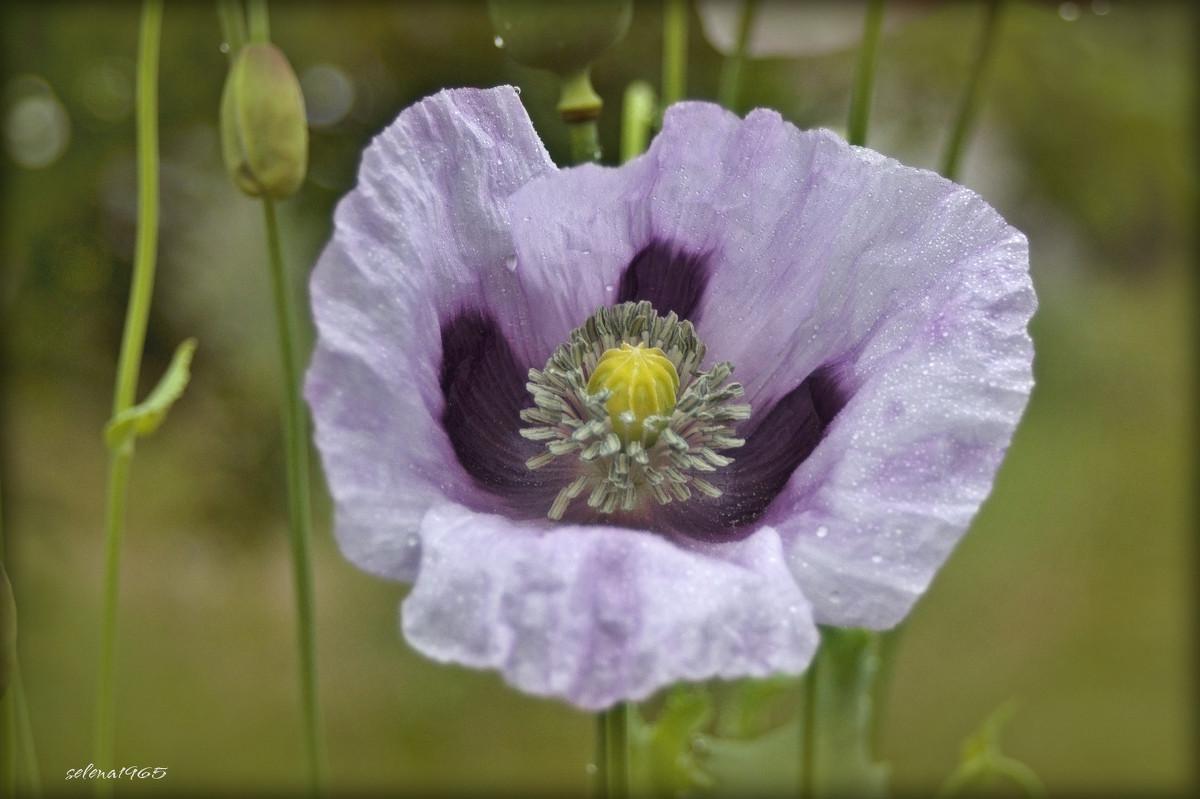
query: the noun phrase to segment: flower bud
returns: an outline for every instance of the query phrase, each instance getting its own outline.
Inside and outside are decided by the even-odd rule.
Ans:
[[[622,38],[628,29],[632,14],[632,0],[489,0],[489,10],[497,36],[497,44],[503,46],[512,58],[523,65],[553,71],[561,77],[583,70]]]
[[[275,199],[283,199],[295,193],[304,181],[307,162],[308,132],[303,98],[298,80],[283,52],[273,44],[254,43],[243,46],[233,62],[224,87],[221,103],[221,133],[223,154],[227,170],[239,189],[250,196],[265,195]]]

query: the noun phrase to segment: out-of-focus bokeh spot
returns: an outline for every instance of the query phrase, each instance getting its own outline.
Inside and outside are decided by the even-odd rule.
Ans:
[[[304,70],[299,77],[305,101],[308,123],[315,128],[324,128],[337,124],[348,114],[355,101],[356,92],[355,85],[345,71],[334,65],[326,64],[318,64]]]
[[[10,157],[20,166],[30,169],[41,169],[55,163],[67,149],[70,141],[70,120],[66,109],[47,82],[38,76],[21,75],[8,82],[4,89],[4,141]]]
[[[119,123],[131,115],[134,98],[134,64],[129,58],[109,57],[81,70],[76,81],[76,96],[96,123],[105,124]]]

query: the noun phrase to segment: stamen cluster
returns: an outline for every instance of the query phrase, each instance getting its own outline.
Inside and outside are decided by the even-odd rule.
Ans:
[[[525,461],[529,469],[536,470],[562,457],[575,457],[574,478],[559,491],[547,514],[552,519],[561,519],[571,501],[588,491],[587,506],[606,514],[640,509],[651,495],[661,504],[690,499],[693,490],[710,497],[720,497],[721,490],[694,472],[712,472],[733,460],[717,451],[742,446],[731,423],[749,418],[751,406],[728,402],[744,395],[742,384],[727,381],[734,368],[726,361],[699,372],[706,350],[689,321],[679,319],[673,311],[660,317],[648,301],[599,308],[582,326],[572,331],[567,342],[559,346],[542,370],[530,369],[528,387],[536,406],[521,411],[521,419],[535,426],[520,430],[525,438],[546,442],[546,451]],[[678,371],[680,394],[670,415],[650,415],[641,421],[644,434],[624,441],[613,421],[628,424],[634,420],[613,420],[606,405],[612,394],[606,389],[589,394],[588,382],[605,352],[626,344],[658,348]]]

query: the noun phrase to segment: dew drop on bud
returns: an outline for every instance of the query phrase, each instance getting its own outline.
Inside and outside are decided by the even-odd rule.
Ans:
[[[494,37],[494,45],[498,48],[503,48],[505,43],[501,36],[498,35]]]

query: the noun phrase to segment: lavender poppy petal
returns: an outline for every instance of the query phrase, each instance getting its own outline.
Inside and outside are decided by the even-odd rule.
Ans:
[[[708,103],[680,103],[667,110],[663,128],[646,154],[615,170],[584,166],[533,180],[510,198],[514,242],[521,262],[546,273],[556,260],[593,295],[600,289],[612,304],[624,298],[624,281],[634,272],[639,284],[667,283],[684,273],[686,305],[712,361],[732,360],[752,406],[766,409],[843,350],[848,339],[864,330],[838,331],[833,324],[847,306],[849,272],[860,268],[863,252],[888,230],[886,221],[872,226],[859,209],[870,204],[867,190],[878,165],[827,131],[802,132],[770,111],[754,111],[744,120]],[[645,249],[684,254],[678,259],[656,258],[649,268],[638,261]],[[885,197],[869,209],[890,220],[896,212]],[[688,261],[702,263],[699,281],[678,265]],[[925,204],[917,197],[916,215],[925,214]],[[854,225],[842,224],[852,211]],[[657,299],[661,291],[638,298]],[[579,308],[581,318],[593,309]]]
[[[334,499],[338,539],[347,558],[369,571],[399,579],[413,579],[419,553],[413,537],[426,507],[443,496],[484,508],[497,502],[466,475],[440,423],[445,399],[440,382],[442,325],[464,310],[488,308],[525,369],[536,361],[528,350],[543,349],[529,333],[529,301],[510,265],[513,255],[503,198],[532,177],[554,169],[513,89],[444,91],[404,111],[364,152],[357,186],[338,205],[333,236],[317,264],[311,280],[311,298],[318,339],[304,389],[313,413],[316,439]]]
[[[423,519],[420,578],[402,606],[403,631],[410,644],[432,659],[500,670],[509,682],[528,693],[561,698],[586,709],[601,709],[623,700],[640,700],[675,681],[798,673],[807,666],[819,640],[807,603],[784,564],[777,534],[767,527],[742,542],[713,547],[684,548],[662,537],[613,526],[561,526],[540,528],[446,504],[432,507]]]
[[[934,305],[919,297],[877,320],[872,334],[863,341],[860,355],[845,367],[854,394],[811,456],[800,465],[762,520],[779,528],[796,576],[822,623],[887,628],[902,619],[942,565],[987,496],[1032,388],[1032,346],[1026,328],[1036,304],[1028,272],[1027,241],[970,192],[962,190],[940,212],[955,219],[960,235],[944,245],[958,253],[941,278],[942,290]]]

